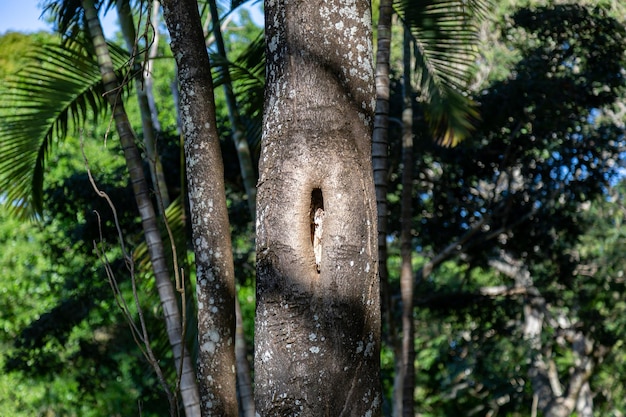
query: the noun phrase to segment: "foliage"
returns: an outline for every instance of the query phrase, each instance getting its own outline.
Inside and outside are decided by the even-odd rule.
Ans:
[[[427,119],[436,140],[444,146],[455,146],[470,134],[473,129],[473,124],[479,116],[476,104],[467,96],[468,76],[477,52],[475,48],[478,38],[478,27],[489,6],[488,1],[423,1],[401,0],[394,3],[400,12],[413,37],[416,82],[419,95],[418,100],[424,104]]]
[[[26,55],[25,64],[17,76],[5,80],[2,93],[4,97],[0,110],[5,115],[0,130],[3,139],[0,143],[0,148],[3,158],[0,162],[0,187],[12,209],[41,214],[43,181],[46,158],[55,139],[63,139],[68,133],[69,127],[78,128],[89,118],[97,119],[104,112],[103,90],[98,66],[86,43],[77,41],[66,47],[51,43],[37,45]],[[120,48],[110,45],[117,69],[126,68],[127,54]]]
[[[1,341],[4,372],[0,384],[15,381],[17,398],[29,398],[22,393],[27,389],[33,393],[26,402],[32,407],[32,414],[45,413],[90,415],[136,414],[141,406],[145,415],[157,415],[162,398],[150,369],[140,356],[116,305],[111,297],[107,282],[103,278],[102,266],[92,252],[92,241],[99,239],[101,230],[105,239],[115,242],[109,211],[91,189],[84,170],[78,174],[68,160],[81,158],[77,139],[68,138],[61,152],[55,153],[65,161],[48,172],[53,184],[45,192],[46,207],[54,211],[47,211],[42,223],[6,218],[1,224],[7,228],[3,238],[9,240],[4,247],[16,249],[2,252],[2,269],[15,271],[12,284],[9,276],[2,276],[2,288],[6,288],[2,298],[7,314]],[[101,170],[98,178],[104,188],[117,202],[132,201],[126,184],[119,188],[116,171]],[[93,155],[94,166],[116,167],[111,152],[103,152],[100,144],[92,141],[85,144],[87,155]],[[119,205],[126,234],[132,238],[136,233],[134,208]],[[127,275],[123,262],[115,261],[120,253],[114,249],[108,253],[119,278]],[[103,227],[100,229],[94,210],[102,214]],[[122,280],[120,285],[128,293],[129,280]],[[113,179],[114,186],[107,187],[108,178]],[[151,318],[155,330],[158,317]]]
[[[510,15],[508,1],[496,4],[500,16],[481,51],[470,50],[457,42],[470,26],[443,25],[438,33],[433,21],[448,18],[443,8],[459,2],[427,2],[409,7],[408,2],[396,2],[405,19],[424,29],[413,36],[424,41],[415,50],[417,62],[432,73],[422,75],[418,98],[453,95],[450,107],[414,108],[416,136],[428,137],[433,128],[429,122],[473,101],[479,106],[483,121],[475,120],[473,111],[452,114],[461,125],[436,132],[454,142],[474,128],[475,132],[455,149],[445,149],[421,139],[417,146],[414,245],[422,254],[415,260],[417,268],[452,248],[438,268],[419,282],[416,315],[417,412],[424,416],[467,415],[529,415],[534,392],[528,377],[530,348],[523,340],[523,307],[534,298],[517,294],[487,295],[484,289],[515,286],[512,280],[494,270],[490,262],[506,254],[522,261],[531,273],[535,289],[547,303],[548,317],[542,340],[564,381],[576,361],[556,322],[564,319],[594,340],[605,355],[590,380],[598,415],[624,412],[624,320],[626,308],[624,270],[624,186],[620,166],[624,148],[623,128],[606,109],[618,109],[624,98],[624,27],[604,10],[616,6],[605,2],[598,8],[573,5],[527,8]],[[102,232],[111,265],[126,296],[130,296],[128,273],[119,253],[109,207],[91,191],[75,131],[82,125],[84,146],[98,185],[115,200],[127,245],[141,255],[136,212],[114,141],[100,141],[109,129],[99,88],[99,74],[87,47],[69,40],[62,48],[44,35],[19,36],[11,33],[0,39],[3,58],[32,44],[39,45],[23,59],[0,60],[1,78],[23,65],[20,75],[3,84],[1,135],[13,128],[13,140],[0,142],[1,199],[15,210],[39,209],[39,222],[20,220],[0,211],[0,270],[10,272],[0,275],[0,367],[0,393],[0,409],[11,415],[160,415],[164,402],[151,369],[140,355],[107,286],[102,266],[91,250]],[[254,303],[254,238],[232,141],[226,107],[218,90],[218,111],[240,300],[244,311],[246,335],[252,347]],[[248,128],[248,142],[258,150],[264,86],[263,39],[246,17],[230,25],[226,42],[233,60],[228,64]],[[162,45],[154,72],[156,97],[164,130],[158,144],[174,197],[184,191],[175,110],[171,86],[175,74],[170,52]],[[138,272],[141,294],[156,352],[165,364],[170,358],[150,275]],[[399,227],[398,142],[391,142],[391,253]],[[458,78],[459,67],[480,51],[473,98],[441,88],[446,82],[459,88],[469,80]],[[395,373],[392,350],[385,349],[382,358],[384,388],[389,401]],[[181,258],[191,265],[185,222],[173,222]],[[399,83],[393,82],[392,115],[398,116],[402,106]],[[459,17],[466,21],[485,10],[472,1]],[[127,68],[127,54],[112,45],[119,70]],[[140,130],[138,111],[129,100],[133,128]],[[175,212],[178,220],[184,220],[186,205],[182,199]],[[457,52],[456,59],[440,61],[448,47]],[[75,29],[69,21],[59,25],[67,35]],[[193,269],[186,265],[186,276],[193,281]],[[398,126],[391,124],[391,139]]]
[[[40,145],[44,148],[54,144],[53,152],[42,152],[41,173],[46,175],[46,184],[42,184],[41,237],[18,249],[25,260],[16,259],[12,251],[5,252],[11,261],[7,268],[18,274],[31,259],[43,262],[56,283],[53,289],[39,282],[49,276],[35,269],[14,282],[17,288],[8,287],[1,299],[11,313],[3,324],[12,333],[2,338],[2,366],[6,373],[0,384],[27,387],[31,395],[20,395],[16,389],[13,399],[2,398],[5,410],[11,410],[20,401],[33,407],[29,415],[47,410],[52,413],[90,415],[134,414],[159,415],[165,404],[152,370],[141,356],[113,299],[100,261],[93,252],[93,242],[105,238],[107,255],[125,298],[131,298],[127,271],[121,259],[111,212],[105,201],[95,195],[85,173],[85,165],[79,149],[84,145],[97,185],[114,200],[128,248],[140,247],[134,203],[123,170],[124,164],[115,141],[106,139],[109,128],[99,90],[99,71],[92,59],[87,45],[69,42],[63,46],[51,43],[42,44],[24,61],[30,64],[12,82],[14,87],[39,87],[24,84],[23,79],[35,74],[44,85],[36,99],[52,108],[55,101],[58,109],[59,85],[68,93],[68,104],[62,113],[55,114],[54,118],[31,120],[28,126],[48,124],[49,135]],[[228,168],[229,206],[235,219],[233,223],[239,237],[235,245],[235,259],[242,272],[237,278],[249,286],[252,268],[249,216],[245,201],[241,196],[241,187],[234,149],[226,137],[223,143]],[[161,312],[156,300],[153,279],[139,272],[142,303],[146,310],[153,348],[163,363],[169,363],[171,356],[165,335],[159,324]],[[182,192],[179,137],[162,133],[158,144],[171,193],[175,197]],[[156,62],[156,87],[161,98],[159,104],[170,129],[176,129],[170,87],[173,76],[173,60],[161,59]],[[184,225],[173,224],[182,240],[176,245],[183,253],[179,261],[186,272],[186,278],[193,280],[192,260],[186,260],[189,243],[185,240]],[[12,233],[21,230],[33,236],[33,223],[7,219],[2,222]],[[243,292],[242,305],[246,317],[252,317],[254,305],[248,290]],[[110,44],[117,53],[117,64],[121,70],[128,64],[122,50]],[[15,114],[16,101],[2,101],[6,113]],[[137,111],[131,102],[129,107],[136,127],[140,125]],[[195,343],[194,320],[188,324],[188,338]],[[33,306],[23,303],[24,309],[17,308],[16,299],[32,300]],[[194,303],[191,297],[187,318],[195,318]],[[81,126],[81,141],[70,135]],[[171,380],[174,374],[174,367],[164,367]],[[17,244],[20,233],[7,235]],[[251,334],[252,322],[248,319],[247,334]],[[65,70],[50,71],[56,64]],[[36,137],[30,137],[31,144],[36,145]],[[193,295],[193,285],[187,288]],[[130,315],[137,316],[134,307]],[[219,121],[227,120],[225,113]]]
[[[478,415],[493,412],[513,415],[531,408],[533,391],[528,376],[531,354],[530,347],[523,343],[523,306],[534,297],[504,292],[518,284],[494,270],[490,262],[505,255],[521,261],[528,268],[538,294],[546,299],[548,315],[543,334],[544,347],[552,353],[564,382],[573,363],[571,347],[562,337],[566,330],[555,323],[564,318],[598,344],[598,352],[618,346],[624,335],[616,323],[623,308],[621,286],[609,271],[595,273],[592,279],[581,271],[599,252],[585,260],[577,255],[581,240],[602,241],[597,234],[591,239],[587,233],[603,233],[583,206],[606,198],[607,189],[619,178],[618,164],[625,146],[622,127],[597,116],[624,97],[624,27],[601,10],[572,5],[524,9],[514,14],[502,37],[519,58],[507,78],[497,77],[477,98],[485,115],[474,136],[452,150],[436,147],[425,141],[419,142],[417,212],[415,223],[415,243],[431,260],[440,255],[449,261],[419,283],[417,333],[419,411],[427,415]],[[607,255],[598,265],[615,262],[622,266],[618,256]],[[607,392],[596,376],[594,392]],[[489,295],[485,289],[502,290],[500,297]],[[415,123],[425,132],[425,123],[418,115]],[[399,218],[397,206],[392,206],[392,218]],[[622,407],[612,395],[613,406]]]

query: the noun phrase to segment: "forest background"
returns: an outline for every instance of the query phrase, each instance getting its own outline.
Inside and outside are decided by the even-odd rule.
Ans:
[[[478,22],[475,65],[461,92],[475,101],[478,112],[471,134],[454,147],[437,146],[415,73],[407,84],[401,19],[395,16],[392,33],[388,181],[388,276],[383,285],[383,341],[380,364],[385,416],[402,410],[399,376],[404,317],[400,275],[402,248],[408,232],[414,308],[410,308],[414,347],[414,384],[409,415],[432,416],[469,415],[539,415],[620,416],[626,414],[624,333],[625,297],[623,150],[626,115],[624,81],[626,7],[610,1],[589,3],[497,1]],[[138,293],[156,358],[166,364],[172,355],[165,332],[134,201],[118,143],[110,138],[110,113],[99,113],[86,106],[80,119],[68,119],[66,127],[53,131],[41,179],[41,202],[11,190],[36,188],[32,171],[8,175],[10,161],[3,160],[0,221],[0,411],[14,416],[162,415],[169,405],[156,375],[137,345],[106,276],[116,276],[120,297],[132,301],[132,286],[109,206],[92,189],[81,147],[97,184],[114,202],[125,246],[135,252]],[[233,85],[255,165],[259,154],[263,92],[262,30],[237,3],[218,2],[226,55],[217,49],[208,3],[199,2],[206,24],[206,41],[215,63],[228,57]],[[215,70],[216,113],[221,142],[239,302],[241,306],[247,358],[253,367],[255,287],[254,228],[244,178],[239,164],[223,74]],[[182,167],[173,57],[167,43],[161,38],[153,61],[152,80],[158,111],[157,147],[170,200],[184,200],[185,181]],[[6,86],[15,86],[21,76],[51,72],[42,54],[55,54],[56,34],[5,33],[0,39],[3,121],[17,110]],[[194,257],[185,220],[185,204],[171,204],[170,213],[187,290],[187,337],[194,357],[198,350],[194,329]],[[125,100],[133,127],[142,132],[141,113],[129,82]],[[109,40],[119,46],[119,71],[129,73],[122,31]],[[403,191],[411,184],[411,222],[402,221]],[[403,149],[402,127],[410,125],[415,143]],[[408,85],[412,114],[410,122],[402,118]],[[146,3],[134,6],[137,22],[146,17]],[[164,365],[165,377],[172,384],[177,370]],[[0,143],[5,144],[6,125],[0,124]],[[135,320],[139,311],[130,303],[128,314]],[[166,37],[163,21],[156,27]],[[375,28],[378,2],[373,3]]]

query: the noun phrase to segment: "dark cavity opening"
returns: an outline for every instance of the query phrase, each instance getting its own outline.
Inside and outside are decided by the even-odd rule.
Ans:
[[[324,209],[324,204],[322,190],[319,188],[314,188],[311,193],[311,209],[312,213],[316,213],[314,212],[319,208]]]
[[[315,226],[315,215],[318,208],[324,210],[324,206],[322,190],[319,188],[314,188],[311,193],[311,202],[309,215],[310,215],[311,239],[312,244],[314,240]]]
[[[311,193],[310,218],[310,224],[311,242],[316,264],[316,271],[320,274],[320,268],[322,248],[322,239],[324,215],[324,206],[322,190],[319,188],[314,188]]]

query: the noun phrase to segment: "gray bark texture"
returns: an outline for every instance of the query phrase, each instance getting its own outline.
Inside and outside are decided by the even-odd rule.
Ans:
[[[365,0],[278,0],[265,2],[267,51],[267,84],[257,209],[257,298],[255,362],[255,389],[257,413],[262,416],[379,416],[381,401],[379,378],[380,319],[375,195],[371,162],[371,136],[375,101],[372,56],[370,2]],[[315,257],[314,242],[320,254],[319,267]]]
[[[114,72],[112,62],[93,0],[83,0],[81,4],[84,9],[90,35],[95,48],[107,99],[112,109],[116,127],[124,153],[133,191],[142,221],[142,225],[148,250],[163,311],[166,328],[180,382],[180,391],[186,417],[195,417],[199,415],[199,398],[196,377],[189,353],[184,344],[182,333],[181,316],[178,304],[178,295],[175,290],[167,264],[162,238],[158,227],[156,214],[150,196],[139,152],[135,142],[136,138],[131,126],[120,95],[118,94],[119,84]]]
[[[172,51],[176,59],[180,89],[180,114],[183,133],[188,184],[188,191],[196,267],[198,308],[198,373],[202,416],[238,416],[236,393],[235,354],[235,299],[234,270],[230,232],[223,176],[223,166],[216,124],[212,77],[196,0],[167,0],[162,2],[165,18],[170,34]]]

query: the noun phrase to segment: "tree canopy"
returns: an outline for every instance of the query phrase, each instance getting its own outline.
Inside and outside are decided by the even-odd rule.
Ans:
[[[447,1],[395,1],[389,34],[374,31],[374,38],[389,35],[389,96],[384,194],[388,277],[381,285],[382,345],[379,370],[383,415],[487,415],[600,416],[624,414],[624,313],[626,309],[623,248],[626,243],[624,195],[626,10],[610,2],[463,2]],[[177,392],[181,371],[163,322],[166,313],[138,209],[115,125],[109,95],[83,13],[85,1],[50,1],[43,4],[58,34],[5,34],[0,39],[0,345],[0,408],[12,415],[163,415],[164,410],[183,409],[184,401]],[[278,183],[292,186],[309,177],[305,161],[295,177],[261,177],[259,205],[254,209],[259,166],[285,173],[293,155],[310,158],[309,150],[336,149],[315,163],[348,167],[350,151],[365,155],[360,142],[335,149],[301,119],[269,117],[266,86],[285,76],[292,67],[273,67],[281,52],[314,68],[297,74],[320,80],[333,64],[318,28],[306,26],[320,41],[282,50],[251,21],[247,2],[197,2],[202,27],[196,27],[212,70],[215,140],[212,168],[221,157],[223,183],[211,181],[211,196],[224,192],[237,302],[232,311],[232,344],[237,350],[237,399],[240,415],[254,415],[248,378],[290,374],[292,361],[273,371],[255,363],[270,354],[253,347],[301,335],[288,346],[343,346],[361,353],[360,338],[334,332],[329,317],[344,317],[353,330],[366,321],[364,315],[343,302],[340,282],[324,298],[304,300],[311,308],[294,311],[306,287],[290,286],[292,301],[274,306],[308,322],[293,321],[287,329],[257,323],[255,339],[255,294],[275,296],[291,270],[301,267],[321,286],[331,260],[342,267],[358,263],[355,257],[339,262],[352,247],[335,236],[371,217],[369,211],[340,224],[330,216],[323,236],[315,208],[332,217],[338,200],[321,179],[306,193],[306,221],[279,230],[276,225],[300,209],[297,203],[269,216],[266,211]],[[183,351],[195,361],[216,345],[215,334],[198,324],[206,310],[216,312],[215,293],[197,292],[196,278],[217,279],[216,251],[199,251],[197,221],[215,228],[216,221],[197,216],[205,201],[218,201],[193,191],[204,171],[190,166],[189,107],[198,91],[179,50],[165,43],[175,40],[156,8],[141,2],[127,2],[137,32],[134,51],[129,51],[122,31],[107,44],[134,139],[159,228],[180,318]],[[403,309],[400,276],[402,244],[408,245],[412,269],[415,386],[412,410],[398,408]],[[306,245],[335,237],[332,252],[279,260],[278,252],[262,251],[269,240],[295,239],[304,230]],[[350,107],[355,70],[334,78],[345,94],[326,106],[310,107],[307,120],[327,110],[336,115]],[[275,99],[306,106],[325,95],[321,83],[316,91],[275,92]],[[153,170],[158,158],[171,204],[163,208]],[[280,385],[300,391],[295,379],[271,383],[256,384],[260,396]],[[327,378],[330,374],[311,352],[306,365]],[[255,293],[257,271],[265,279],[276,272],[283,281],[262,281],[261,292]],[[268,142],[281,149],[283,159],[269,161]],[[412,206],[407,222],[402,193],[407,188]],[[413,145],[402,142],[402,128],[410,125]],[[330,302],[328,316],[321,319],[314,308]],[[154,130],[154,155],[146,138],[147,126]],[[221,231],[209,247],[216,249],[228,232]],[[115,2],[95,2],[94,6],[114,11]],[[356,361],[342,356],[344,373]],[[337,29],[353,17],[337,16]],[[355,89],[365,97],[374,84]],[[289,37],[273,25],[267,33]],[[303,129],[285,137],[287,126]],[[356,199],[346,203],[346,210],[356,210]],[[380,14],[374,1],[374,29]],[[296,194],[286,191],[278,196],[286,200]],[[255,234],[258,212],[263,227]],[[266,65],[277,71],[265,78]],[[337,387],[328,387],[328,403]]]

